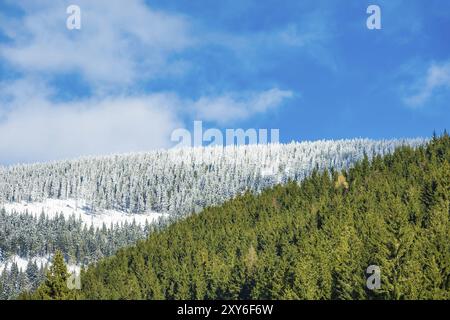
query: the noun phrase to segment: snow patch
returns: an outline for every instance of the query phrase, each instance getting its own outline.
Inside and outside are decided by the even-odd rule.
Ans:
[[[17,264],[19,270],[25,272],[27,268],[28,262],[36,263],[38,267],[45,266],[49,266],[52,264],[52,260],[53,256],[51,255],[47,256],[43,256],[33,257],[28,259],[21,257],[17,255],[13,255],[8,260],[0,262],[0,274],[6,267],[9,271],[13,263]],[[81,266],[73,264],[67,264],[67,268],[70,273],[75,274],[80,274]]]
[[[0,204],[0,208],[4,208],[6,212],[10,214],[15,213],[27,213],[38,218],[43,212],[47,218],[53,219],[62,215],[67,219],[73,215],[89,227],[92,225],[96,228],[100,228],[104,225],[109,228],[117,223],[120,225],[126,222],[131,223],[135,221],[136,224],[145,225],[146,222],[151,223],[157,220],[161,217],[165,216],[165,214],[154,212],[147,212],[139,214],[130,214],[122,211],[98,209],[92,209],[90,205],[84,200],[67,199],[69,200],[47,199],[41,202],[29,202],[7,203]]]

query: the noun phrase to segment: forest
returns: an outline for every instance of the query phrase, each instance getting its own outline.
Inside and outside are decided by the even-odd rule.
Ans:
[[[0,209],[0,300],[15,299],[22,291],[33,290],[45,279],[45,271],[49,266],[55,252],[59,252],[65,261],[71,265],[79,268],[96,262],[101,258],[113,255],[120,248],[129,246],[146,237],[152,232],[161,228],[170,221],[160,220],[151,224],[147,223],[143,225],[133,222],[118,223],[108,226],[104,225],[100,228],[96,228],[92,225],[88,226],[75,216],[66,218],[62,215],[50,220],[43,212],[38,218],[27,213],[15,213],[10,214]],[[20,265],[15,259],[23,260],[27,265]]]
[[[35,291],[25,292],[20,297],[24,299],[450,299],[450,136],[445,132],[441,137],[435,136],[425,145],[414,148],[407,146],[398,147],[393,154],[375,155],[370,161],[367,154],[349,170],[313,170],[310,176],[299,182],[293,181],[267,189],[256,195],[248,192],[218,206],[208,208],[150,234],[148,238],[130,247],[121,249],[114,255],[89,266],[81,271],[81,290],[68,290],[63,284],[69,275],[60,254],[46,275],[46,279]],[[366,269],[372,265],[378,266],[381,273],[380,289],[368,289]]]
[[[366,153],[370,158],[375,154],[383,155],[392,152],[397,147],[403,145],[417,146],[426,143],[425,139],[372,140],[366,139],[353,139],[351,140],[323,141],[280,144],[183,148],[131,154],[84,158],[73,160],[34,164],[0,167],[0,203],[17,202],[34,202],[49,199],[76,199],[86,201],[92,209],[113,209],[129,213],[156,212],[169,214],[173,216],[184,216],[208,206],[220,204],[247,190],[257,193],[269,187],[292,180],[299,181],[310,174],[317,165],[322,170],[333,168],[337,170],[346,169]]]
[[[204,207],[219,205],[226,201],[246,192],[257,194],[274,185],[283,185],[291,181],[299,182],[316,170],[347,169],[366,154],[370,160],[375,155],[391,154],[397,147],[405,145],[415,147],[425,143],[428,139],[404,139],[384,140],[352,139],[348,140],[306,142],[285,144],[187,148],[132,154],[85,158],[38,164],[29,164],[0,167],[0,291],[2,299],[14,299],[20,292],[33,289],[43,280],[26,270],[36,262],[41,272],[48,267],[56,251],[60,251],[65,262],[78,269],[87,266],[113,254],[120,248],[134,244],[137,240],[146,238],[152,230],[161,228],[194,212],[200,213]],[[91,219],[108,216],[110,208],[115,210],[113,224],[93,224]],[[140,223],[145,214],[165,216],[149,225]],[[129,223],[122,223],[120,218],[128,216]],[[36,277],[41,281],[35,283]]]

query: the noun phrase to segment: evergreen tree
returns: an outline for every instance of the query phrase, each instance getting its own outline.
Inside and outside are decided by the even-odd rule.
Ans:
[[[32,296],[32,299],[49,300],[64,300],[73,299],[75,296],[74,292],[68,287],[68,281],[71,274],[68,272],[66,264],[65,264],[63,255],[60,250],[55,252],[51,266],[47,272],[46,279],[43,284],[40,285],[36,291]]]

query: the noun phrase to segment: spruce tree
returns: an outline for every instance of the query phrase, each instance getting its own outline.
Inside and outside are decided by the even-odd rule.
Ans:
[[[64,259],[62,252],[58,250],[56,251],[51,265],[46,274],[46,278],[43,284],[39,286],[32,298],[40,300],[65,300],[72,299],[76,296],[73,291],[69,289],[68,284],[68,280],[71,274],[68,271]]]

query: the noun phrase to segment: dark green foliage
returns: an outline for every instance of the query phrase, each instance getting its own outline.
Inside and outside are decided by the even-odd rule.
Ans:
[[[115,256],[102,260],[82,273],[82,290],[79,296],[84,299],[413,299],[450,299],[450,224],[449,220],[450,182],[450,137],[445,135],[434,139],[426,146],[415,149],[404,147],[383,158],[377,156],[370,162],[366,158],[349,171],[342,174],[316,171],[301,183],[289,183],[285,186],[277,186],[258,195],[245,194],[216,208],[209,208],[150,235],[149,239],[129,248],[120,250]],[[376,290],[366,288],[366,267],[377,264],[381,270],[381,288]]]
[[[58,250],[55,254],[53,258],[52,264],[47,272],[45,281],[41,284],[33,294],[29,295],[25,293],[20,298],[30,299],[49,300],[63,300],[76,299],[75,291],[71,290],[68,285],[70,274],[67,269],[62,252]]]

